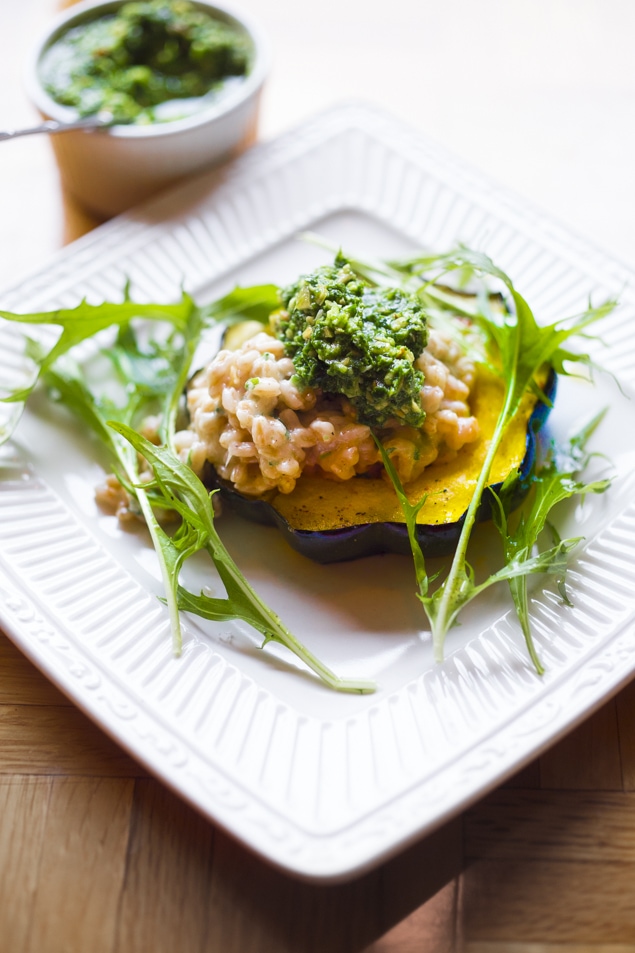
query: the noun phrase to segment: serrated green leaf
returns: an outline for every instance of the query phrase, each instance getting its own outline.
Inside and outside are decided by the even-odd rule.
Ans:
[[[565,604],[570,604],[565,589],[566,559],[558,561],[557,557],[568,553],[579,540],[561,541],[555,530],[548,522],[550,514],[556,505],[575,496],[604,493],[612,482],[607,478],[586,482],[575,479],[576,474],[584,470],[592,456],[586,449],[587,443],[605,415],[604,410],[592,418],[565,442],[552,445],[546,459],[534,474],[530,493],[515,517],[513,527],[510,527],[510,509],[511,489],[505,485],[493,513],[494,522],[502,538],[507,566],[520,567],[532,565],[532,552],[545,528],[549,527],[556,546],[534,558],[534,562],[551,555],[552,561],[547,570],[558,575],[557,585]],[[510,590],[530,655],[538,672],[542,673],[543,669],[534,646],[529,619],[526,572],[509,576]],[[499,580],[505,577],[499,573]]]
[[[226,295],[201,309],[205,319],[229,325],[244,321],[257,321],[266,326],[270,314],[281,307],[278,287],[272,284],[264,284],[255,286],[243,287],[238,286]]]
[[[288,631],[279,618],[260,598],[233,561],[215,529],[211,494],[194,473],[168,447],[156,446],[125,424],[112,422],[113,429],[122,435],[151,465],[156,483],[164,497],[179,513],[191,529],[186,558],[203,548],[208,552],[225,586],[227,599],[214,599],[204,594],[194,595],[178,585],[178,574],[184,559],[168,562],[171,573],[169,588],[175,595],[179,608],[213,620],[242,619],[264,635],[265,642],[277,641],[291,651],[332,688],[340,691],[362,693],[375,691],[373,682],[339,678]]]
[[[503,406],[464,520],[458,544],[447,576],[432,595],[428,595],[428,581],[421,551],[414,532],[415,518],[393,467],[386,467],[400,502],[408,530],[419,588],[419,596],[431,624],[436,659],[442,660],[445,637],[464,606],[490,585],[476,586],[466,554],[492,464],[507,428],[517,413],[527,391],[532,390],[542,399],[534,380],[541,367],[550,365],[565,373],[570,362],[591,363],[589,355],[567,349],[563,346],[573,335],[583,336],[587,328],[610,313],[615,306],[615,301],[609,301],[572,318],[547,325],[539,325],[526,301],[506,274],[483,253],[460,247],[446,254],[415,257],[387,262],[379,266],[351,261],[352,266],[365,275],[372,274],[377,281],[400,275],[404,287],[412,291],[414,282],[419,284],[419,296],[427,296],[441,307],[457,308],[452,295],[439,286],[441,279],[451,273],[460,273],[464,281],[469,276],[494,278],[502,283],[514,304],[512,310],[492,308],[490,293],[477,295],[480,306],[470,312],[470,319],[480,327],[489,342],[491,358],[485,362],[498,368],[505,387]],[[507,554],[509,579],[525,579],[527,572],[544,571],[539,565],[554,567],[567,548],[562,544],[554,547],[550,557],[530,563],[526,553],[525,571],[518,571],[521,563],[511,565],[518,553]],[[547,511],[555,504],[557,495],[554,490]],[[522,590],[524,583],[510,583],[510,587]],[[566,482],[559,484],[562,495],[567,493]],[[534,649],[526,632],[530,653]],[[492,581],[505,578],[504,572]],[[532,657],[539,668],[534,652]]]
[[[41,375],[54,365],[56,361],[80,343],[113,326],[126,325],[134,318],[168,322],[178,329],[184,330],[195,306],[191,298],[184,293],[180,302],[173,304],[138,304],[126,300],[122,302],[93,305],[83,301],[73,309],[59,309],[55,311],[21,314],[0,310],[0,317],[11,322],[30,325],[58,326],[61,330],[61,334],[51,349],[47,351],[40,346],[36,354],[34,340],[27,338],[25,344],[27,353],[36,364],[36,370],[29,382],[4,396],[0,401],[23,403],[27,400]],[[12,434],[7,426],[1,440],[5,440]]]

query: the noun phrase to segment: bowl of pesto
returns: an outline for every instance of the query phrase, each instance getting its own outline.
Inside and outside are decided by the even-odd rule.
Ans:
[[[33,101],[44,117],[64,121],[90,116],[109,117],[113,124],[105,129],[69,131],[51,138],[65,188],[88,210],[104,218],[119,213],[177,181],[226,160],[246,146],[255,136],[260,95],[267,69],[266,43],[258,26],[233,9],[203,0],[93,0],[76,5],[55,21],[36,46],[28,72],[28,86]]]

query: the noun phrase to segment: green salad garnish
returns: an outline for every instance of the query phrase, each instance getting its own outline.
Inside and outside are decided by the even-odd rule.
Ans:
[[[180,610],[187,610],[212,621],[243,620],[264,636],[263,646],[272,641],[285,645],[330,687],[339,691],[364,693],[375,690],[372,681],[339,678],[288,631],[277,615],[262,601],[231,558],[215,528],[211,493],[175,453],[173,444],[179,405],[191,368],[192,359],[204,329],[222,320],[230,324],[247,314],[264,322],[279,299],[273,285],[237,290],[205,309],[199,309],[187,294],[175,305],[139,305],[126,301],[95,306],[84,302],[72,309],[26,315],[0,311],[0,317],[29,325],[53,325],[62,329],[56,344],[48,351],[27,339],[27,352],[35,368],[30,382],[3,398],[17,408],[1,438],[8,439],[19,418],[19,411],[41,377],[53,396],[77,416],[98,439],[122,485],[131,493],[147,525],[160,565],[172,625],[175,653],[180,654],[182,644]],[[110,388],[95,383],[89,368],[72,359],[71,350],[108,327],[116,331],[115,340],[100,347],[100,354],[110,361],[120,388],[115,399]],[[197,552],[206,552],[225,588],[225,599],[189,592],[179,584],[183,564]],[[138,431],[149,414],[161,416],[161,446],[152,444]],[[156,333],[143,343],[132,319],[142,318],[155,324]],[[159,511],[174,513],[178,521],[175,532],[167,531],[156,516]],[[152,480],[142,481],[143,461],[152,468]]]
[[[531,658],[538,672],[543,671],[532,641],[528,616],[526,578],[532,573],[554,573],[563,579],[566,564],[563,558],[579,540],[559,540],[548,550],[536,554],[533,549],[554,505],[572,495],[606,491],[609,480],[581,483],[573,479],[589,460],[584,448],[598,421],[591,422],[580,434],[573,435],[567,446],[556,448],[534,476],[533,490],[514,520],[509,518],[513,494],[505,492],[498,501],[495,522],[503,537],[505,566],[483,582],[477,582],[466,555],[489,478],[491,467],[507,428],[519,410],[526,391],[537,388],[535,380],[538,370],[548,363],[560,374],[567,374],[568,363],[592,364],[589,354],[568,349],[564,344],[615,309],[614,300],[569,319],[542,326],[536,320],[530,308],[509,277],[485,255],[462,247],[446,255],[420,256],[384,263],[380,268],[359,262],[354,265],[371,280],[402,283],[432,307],[446,308],[448,299],[443,283],[453,271],[465,278],[492,278],[499,281],[512,298],[513,308],[492,309],[489,294],[478,294],[479,308],[469,312],[470,321],[479,327],[484,337],[484,357],[491,360],[505,383],[504,402],[468,509],[464,518],[460,537],[448,571],[433,591],[416,533],[416,516],[425,499],[414,506],[409,502],[386,450],[378,443],[384,464],[398,495],[408,529],[420,599],[431,626],[436,659],[441,662],[446,635],[465,606],[493,584],[508,581]],[[450,307],[458,308],[455,297]]]
[[[173,305],[135,304],[126,295],[124,301],[25,315],[0,311],[0,317],[29,326],[58,327],[57,341],[47,348],[27,336],[25,349],[33,369],[32,378],[1,398],[14,407],[0,439],[7,440],[18,423],[21,409],[39,380],[91,430],[146,523],[160,564],[177,654],[181,650],[181,610],[212,620],[243,619],[265,638],[286,646],[333,689],[350,692],[374,691],[372,682],[339,678],[298,641],[252,588],[225,548],[214,524],[213,494],[176,454],[174,441],[193,358],[205,330],[215,325],[254,321],[274,330],[283,341],[301,382],[347,397],[373,432],[392,417],[414,426],[424,418],[419,398],[423,377],[413,364],[427,342],[427,315],[433,315],[437,326],[465,317],[460,335],[473,334],[475,357],[498,372],[505,383],[504,403],[446,575],[430,578],[417,536],[417,514],[424,501],[410,503],[386,447],[375,437],[383,462],[401,504],[413,555],[418,597],[430,622],[437,660],[442,660],[445,637],[466,604],[496,583],[507,582],[536,671],[543,671],[531,638],[527,599],[527,576],[538,573],[555,575],[564,598],[566,558],[578,539],[560,539],[549,523],[553,506],[572,496],[605,491],[609,480],[582,481],[579,475],[591,457],[585,446],[601,415],[561,447],[553,447],[534,473],[528,497],[514,512],[513,473],[494,500],[494,520],[502,540],[503,566],[486,580],[477,581],[466,556],[496,452],[528,389],[546,401],[536,382],[537,371],[546,364],[563,374],[572,362],[590,363],[589,354],[568,349],[569,338],[580,334],[615,307],[611,301],[572,319],[541,326],[507,275],[482,254],[461,247],[450,254],[371,264],[344,257],[283,289],[269,284],[238,289],[202,309],[187,295]],[[226,591],[224,599],[187,591],[180,578],[185,561],[201,551],[208,556]],[[89,362],[78,360],[76,347],[92,337],[119,388],[97,383]],[[479,282],[480,291],[464,301],[447,287],[450,273]],[[496,280],[508,296],[510,307],[494,307],[484,279]],[[150,414],[159,416],[158,444],[142,435],[143,423]],[[157,514],[172,513],[175,529],[169,529]],[[546,530],[551,531],[547,546],[541,545]]]

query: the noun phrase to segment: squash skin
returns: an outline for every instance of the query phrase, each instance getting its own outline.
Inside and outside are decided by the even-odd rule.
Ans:
[[[309,530],[295,528],[270,501],[245,497],[223,481],[218,480],[210,467],[210,482],[219,488],[224,502],[239,515],[254,522],[277,527],[289,545],[303,556],[322,564],[347,561],[384,553],[410,554],[410,546],[405,523],[394,521],[367,522],[330,529]],[[542,389],[549,402],[538,401],[533,407],[526,423],[525,451],[519,466],[519,475],[515,495],[515,505],[519,504],[528,491],[536,458],[536,436],[546,423],[557,389],[557,375],[550,369]],[[464,512],[459,518],[450,522],[422,523],[417,525],[417,536],[425,557],[442,557],[454,552],[465,516]],[[478,516],[479,521],[491,518],[493,496],[490,490],[500,490],[501,482],[496,482],[485,491]]]

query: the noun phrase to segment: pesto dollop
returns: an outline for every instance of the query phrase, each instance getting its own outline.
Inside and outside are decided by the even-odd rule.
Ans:
[[[373,426],[382,426],[389,419],[396,418],[411,426],[420,427],[425,417],[421,404],[422,373],[413,365],[427,343],[426,315],[417,298],[398,289],[373,287],[356,275],[347,261],[339,256],[333,266],[324,266],[280,291],[284,309],[273,316],[273,328],[294,363],[297,380],[301,385],[318,387],[328,394],[340,394],[349,398],[361,422]]]
[[[75,108],[82,117],[108,110],[120,122],[152,122],[156,120],[155,107],[172,100],[195,100],[221,92],[233,78],[243,78],[249,70],[251,49],[247,35],[185,0],[141,0],[123,4],[116,13],[104,15],[71,28],[48,49],[41,62],[40,73],[45,89],[56,102]]]

